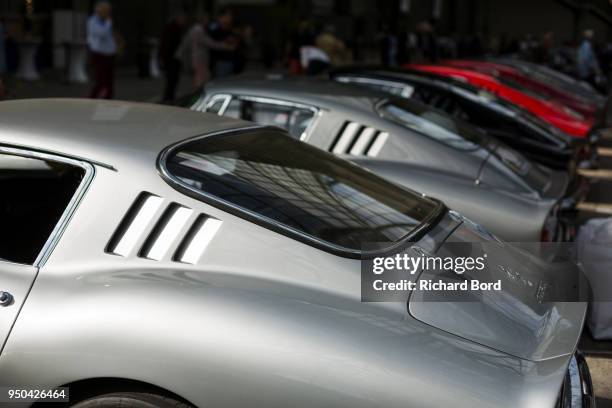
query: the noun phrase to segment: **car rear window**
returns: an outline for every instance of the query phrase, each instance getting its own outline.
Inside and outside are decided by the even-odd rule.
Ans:
[[[474,150],[484,145],[486,141],[483,132],[476,128],[454,118],[444,112],[439,111],[421,103],[417,103],[404,99],[395,99],[383,103],[377,108],[380,116],[394,121],[404,126],[434,139],[442,143],[461,150]]]
[[[205,201],[222,205],[239,215],[282,231],[316,244],[351,253],[360,253],[364,244],[373,243],[393,245],[399,241],[412,237],[416,231],[424,229],[443,207],[439,202],[388,182],[357,166],[314,147],[291,138],[284,132],[265,128],[261,129],[200,138],[169,149],[162,155],[161,164],[165,176]]]

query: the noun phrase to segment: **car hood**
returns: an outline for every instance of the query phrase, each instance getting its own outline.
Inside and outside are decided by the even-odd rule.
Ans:
[[[420,273],[419,280],[428,279],[454,282],[464,280],[501,281],[502,291],[469,291],[465,292],[431,291],[414,291],[409,300],[409,313],[415,318],[425,323],[458,336],[526,360],[538,361],[574,353],[582,329],[586,310],[586,303],[569,300],[581,300],[588,288],[572,262],[559,263],[553,268],[540,257],[526,250],[498,241],[475,224],[465,218],[434,255],[441,257],[456,256],[456,245],[469,246],[473,252],[478,245],[486,254],[486,268],[481,271],[467,272],[462,275],[450,272],[428,270]]]

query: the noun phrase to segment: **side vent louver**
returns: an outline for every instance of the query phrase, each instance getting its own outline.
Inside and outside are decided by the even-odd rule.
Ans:
[[[351,155],[376,157],[384,145],[388,137],[388,133],[380,131],[374,128],[361,125],[355,122],[345,122],[329,150],[331,152],[335,154],[347,154]]]
[[[126,257],[133,254],[139,257],[159,261],[166,259],[178,262],[196,264],[221,225],[221,221],[203,214],[197,214],[191,209],[173,202],[163,208],[162,204],[164,200],[160,197],[147,193],[142,193],[135,201],[113,235],[105,252]]]
[[[174,260],[185,263],[194,264],[198,261],[208,244],[212,239],[221,225],[221,221],[216,219],[200,215],[187,234],[176,252]]]

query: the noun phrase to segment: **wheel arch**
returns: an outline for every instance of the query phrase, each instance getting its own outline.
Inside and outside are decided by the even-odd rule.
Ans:
[[[70,405],[95,396],[113,392],[142,392],[154,394],[173,399],[192,407],[197,407],[193,403],[181,396],[165,388],[143,381],[126,378],[116,377],[95,377],[93,378],[83,379],[64,384],[59,387],[68,387],[70,398]],[[46,406],[45,403],[34,403],[31,408],[41,408]]]

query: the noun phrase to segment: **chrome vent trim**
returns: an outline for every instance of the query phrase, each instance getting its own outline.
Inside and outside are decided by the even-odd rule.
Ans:
[[[331,146],[329,151],[335,154],[348,154],[348,155],[376,157],[384,145],[388,137],[388,133],[380,131],[372,127],[362,125],[356,122],[345,122]]]
[[[126,257],[133,253],[138,243],[157,213],[163,201],[161,197],[146,193],[142,193],[135,201],[119,225],[108,245],[106,252]]]
[[[380,132],[366,153],[367,156],[372,157],[376,157],[383,147],[389,135],[388,132]]]
[[[204,214],[195,214],[194,210],[185,206],[172,202],[164,208],[162,206],[164,199],[158,196],[148,193],[142,193],[135,201],[118,226],[107,246],[106,252],[124,257],[135,255],[141,258],[157,261],[167,260],[196,265],[221,226],[221,221]]]
[[[186,225],[193,211],[186,207],[181,206],[175,203],[171,203],[166,209],[149,235],[142,248],[139,255],[144,258],[160,261],[164,258],[175,242]]]
[[[197,264],[203,254],[211,241],[216,234],[222,223],[220,220],[202,215],[200,215],[187,234],[178,249],[175,255],[174,260],[178,262],[193,264]]]

